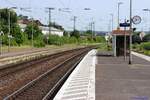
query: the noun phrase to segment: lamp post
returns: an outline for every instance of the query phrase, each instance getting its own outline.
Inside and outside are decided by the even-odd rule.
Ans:
[[[15,9],[17,9],[17,7],[10,7],[12,8],[8,8],[8,28],[9,26],[8,35],[9,43],[8,48],[8,52],[10,52],[10,39],[11,35],[10,37],[11,25],[11,21],[10,23],[11,18],[11,14],[10,10]]]
[[[149,12],[150,15],[150,9],[143,9],[143,11]],[[150,33],[150,26],[149,26],[149,33]],[[150,25],[150,24],[149,24]]]
[[[113,20],[114,16],[113,13],[110,14],[111,17],[112,29],[113,32],[114,23],[113,25],[114,21],[114,18]]]
[[[93,18],[91,19],[92,21],[89,25],[90,28],[89,29],[91,30],[92,34],[92,40],[95,35],[96,37],[95,30],[95,21],[93,21]],[[84,8],[85,11],[90,11],[92,9],[90,8]]]
[[[120,5],[124,4],[122,2],[118,2],[118,30],[120,27],[119,23],[120,25],[120,20],[119,22],[120,18]]]
[[[130,0],[130,39],[129,52],[129,64],[132,64],[132,53],[131,55],[132,47],[132,30],[133,32],[132,27],[132,0]]]
[[[2,39],[3,31],[1,31],[1,21],[0,23],[0,37],[1,35],[0,40],[1,38],[0,43],[0,56],[2,53]],[[0,13],[0,21],[1,19],[1,11]]]
[[[33,41],[34,43],[33,38],[34,38],[33,31],[33,17],[31,18],[32,22],[32,37],[31,35],[32,41],[32,47],[33,49],[34,45]]]

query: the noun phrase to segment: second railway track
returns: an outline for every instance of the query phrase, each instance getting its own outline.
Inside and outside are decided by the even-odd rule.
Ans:
[[[25,77],[21,74],[25,71],[24,70],[21,72],[19,71],[23,69],[19,69],[15,70],[5,73],[5,75],[1,76],[1,81],[4,80],[5,82],[5,78],[8,78],[8,82],[12,80],[13,82],[14,85],[10,84],[9,83],[9,88],[3,87],[2,83],[0,83],[0,87],[3,89],[7,88],[5,89],[7,90],[1,91],[0,90],[0,94],[1,98],[5,98],[7,100],[5,97],[7,96],[8,97],[10,96],[11,98],[10,94],[14,91],[16,91],[23,86],[25,86],[26,87],[27,84],[31,84],[27,86],[27,87],[31,87],[24,91],[24,88],[22,93],[21,91],[21,93],[23,95],[15,96],[16,99],[21,100],[41,100],[46,94],[60,79],[69,69],[69,67],[79,60],[85,53],[91,49],[91,46],[90,48],[74,49],[76,50],[67,51],[71,53],[68,53],[64,52],[57,55],[58,56],[54,55],[53,56],[52,58],[49,58],[51,62],[49,64],[47,61],[47,57],[43,59],[45,60],[40,61],[36,61],[31,63],[32,64],[26,64],[32,66],[31,69],[29,66],[29,69],[27,68],[28,69],[27,72],[24,73]],[[32,65],[38,64],[40,67],[42,64],[42,67],[37,70],[41,72],[36,72],[36,70],[32,72],[35,66]],[[50,74],[51,78],[50,76],[49,78],[45,73],[48,73],[48,72],[52,70],[52,71]],[[65,67],[60,68],[56,68],[57,66],[61,66],[64,64]],[[35,95],[33,95],[31,96],[31,94],[36,94],[38,98],[34,99],[32,98],[35,97]],[[15,75],[17,71],[20,75],[20,76],[13,75],[14,73]],[[36,85],[35,84],[32,88],[33,83],[31,82],[35,81],[36,80]],[[50,80],[52,81],[45,82],[41,80]],[[37,84],[37,86],[38,88],[33,91],[31,91],[35,89],[31,89],[36,87]],[[48,66],[48,65],[52,67],[43,68],[45,67],[43,66]],[[39,78],[40,77],[44,76],[42,75],[46,75],[44,78]],[[13,77],[21,77],[20,78],[17,79]],[[24,97],[28,97],[28,99],[23,99]],[[29,72],[30,70],[30,74],[28,74],[28,70]],[[28,78],[32,76],[35,76],[31,78]],[[26,95],[29,93],[30,95],[30,96]],[[58,57],[60,59],[55,59]],[[42,63],[43,61],[47,63]],[[16,79],[15,81],[13,80],[12,79],[15,79]],[[16,81],[16,86],[14,86],[15,84]],[[44,94],[45,95],[40,95],[40,94]],[[58,77],[57,79],[54,77]],[[38,78],[38,82],[36,79]],[[47,85],[45,84],[46,82],[47,84]],[[47,88],[48,86],[50,88]],[[24,69],[25,65],[23,68]],[[40,83],[43,82],[45,83]],[[31,92],[27,92],[28,91],[29,91]],[[78,58],[77,56],[78,54]],[[18,94],[18,92],[16,93]],[[20,95],[20,91],[19,93]],[[67,62],[69,63],[66,63]],[[28,75],[25,75],[26,74]],[[32,74],[34,75],[31,75]],[[29,83],[30,82],[32,83]],[[5,83],[4,84],[5,86]],[[39,83],[41,84],[38,84]]]

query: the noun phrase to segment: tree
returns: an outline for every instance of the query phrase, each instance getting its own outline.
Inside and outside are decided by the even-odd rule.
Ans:
[[[90,36],[92,35],[92,31],[91,30],[87,30],[85,33],[85,35],[89,35],[87,36],[91,35]]]
[[[45,47],[44,38],[44,36],[43,35],[39,35],[36,39],[35,41],[34,39],[34,47],[39,47],[37,48],[41,47]]]
[[[141,39],[139,35],[139,33],[135,33],[135,35],[134,33],[132,37],[133,43],[137,43],[140,44],[141,43]]]
[[[0,9],[1,20],[0,18],[1,22],[0,20],[1,29],[5,34],[8,33],[9,23],[8,24],[9,16],[9,12],[10,14],[10,26],[12,26],[17,23],[17,16],[16,12],[15,12],[12,10],[6,8],[4,9]]]
[[[144,36],[143,41],[146,42],[150,41],[150,34],[148,34]]]
[[[4,42],[3,43],[7,45],[8,45],[8,35],[9,29],[9,25],[8,21],[9,22],[8,20],[10,20],[10,36],[11,34],[13,38],[11,40],[11,45],[21,45],[23,42],[22,33],[20,28],[18,24],[17,26],[17,16],[16,12],[15,12],[12,10],[6,8],[4,9],[0,9],[0,13],[1,17],[0,20],[0,24],[1,28],[0,26],[1,31],[3,31],[5,35],[3,36],[3,40]],[[9,15],[10,13],[10,17]]]
[[[32,33],[33,31],[33,35],[34,45],[36,47],[44,47],[45,45],[44,41],[44,37],[41,30],[40,30],[38,25],[35,23],[30,23],[30,25],[29,23],[25,29],[25,33],[27,34],[29,40],[33,39],[32,38]]]
[[[71,37],[74,37],[79,38],[80,36],[80,34],[78,30],[74,30],[76,31],[71,32]]]
[[[31,40],[32,38],[32,30],[33,32],[33,36],[34,38],[32,39],[36,39],[39,35],[43,35],[41,30],[39,28],[37,24],[33,23],[33,25],[31,22],[30,25],[29,23],[25,29],[25,33],[28,35],[28,39]]]
[[[11,33],[14,39],[19,46],[23,43],[23,35],[19,26],[20,25],[14,24],[15,25],[11,27]]]
[[[69,36],[69,33],[66,31],[64,31],[63,34],[63,36]]]

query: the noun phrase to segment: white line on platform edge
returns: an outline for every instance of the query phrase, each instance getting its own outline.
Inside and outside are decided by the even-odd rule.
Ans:
[[[60,90],[55,97],[54,100],[75,100],[83,97],[84,99],[82,100],[95,100],[95,67],[97,62],[97,58],[96,56],[97,50],[93,49],[95,50],[91,50],[83,59],[75,69],[64,84]],[[86,87],[76,88],[77,93],[75,91],[74,94],[67,94],[65,93],[70,92],[70,93],[74,90],[70,90],[70,91],[67,89],[71,87],[67,87],[71,84],[77,85],[72,82],[72,78],[73,79],[77,77],[83,77],[84,80],[83,82],[86,83],[84,82],[86,78],[86,82],[88,86]],[[85,90],[81,92],[86,92],[88,93],[81,96],[77,96],[77,95],[81,93],[77,91],[78,90]],[[79,80],[75,80],[78,82],[82,84],[83,83]],[[88,76],[88,78],[86,77],[85,76]],[[75,95],[76,95],[76,96],[72,96]],[[85,79],[84,78],[85,77]]]
[[[136,56],[146,60],[149,61],[150,61],[150,57],[142,54],[140,54],[136,52],[131,51],[133,52],[131,53]]]

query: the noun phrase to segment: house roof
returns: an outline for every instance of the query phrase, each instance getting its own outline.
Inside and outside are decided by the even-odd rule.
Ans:
[[[17,21],[19,22],[17,23],[22,24],[28,24],[32,22],[32,20],[30,19],[22,19]],[[43,25],[39,20],[34,20],[33,22],[40,26],[44,26]]]
[[[18,24],[22,27],[20,28],[25,28],[27,25],[28,24],[32,22],[32,20],[30,19],[20,19],[19,21],[18,19]],[[35,22],[39,27],[41,30],[45,31],[49,31],[49,29],[48,25],[44,25],[38,20],[34,20],[34,24]],[[58,31],[56,32],[60,31],[58,32],[63,32],[63,30],[58,29],[54,27],[51,27],[51,31]]]

